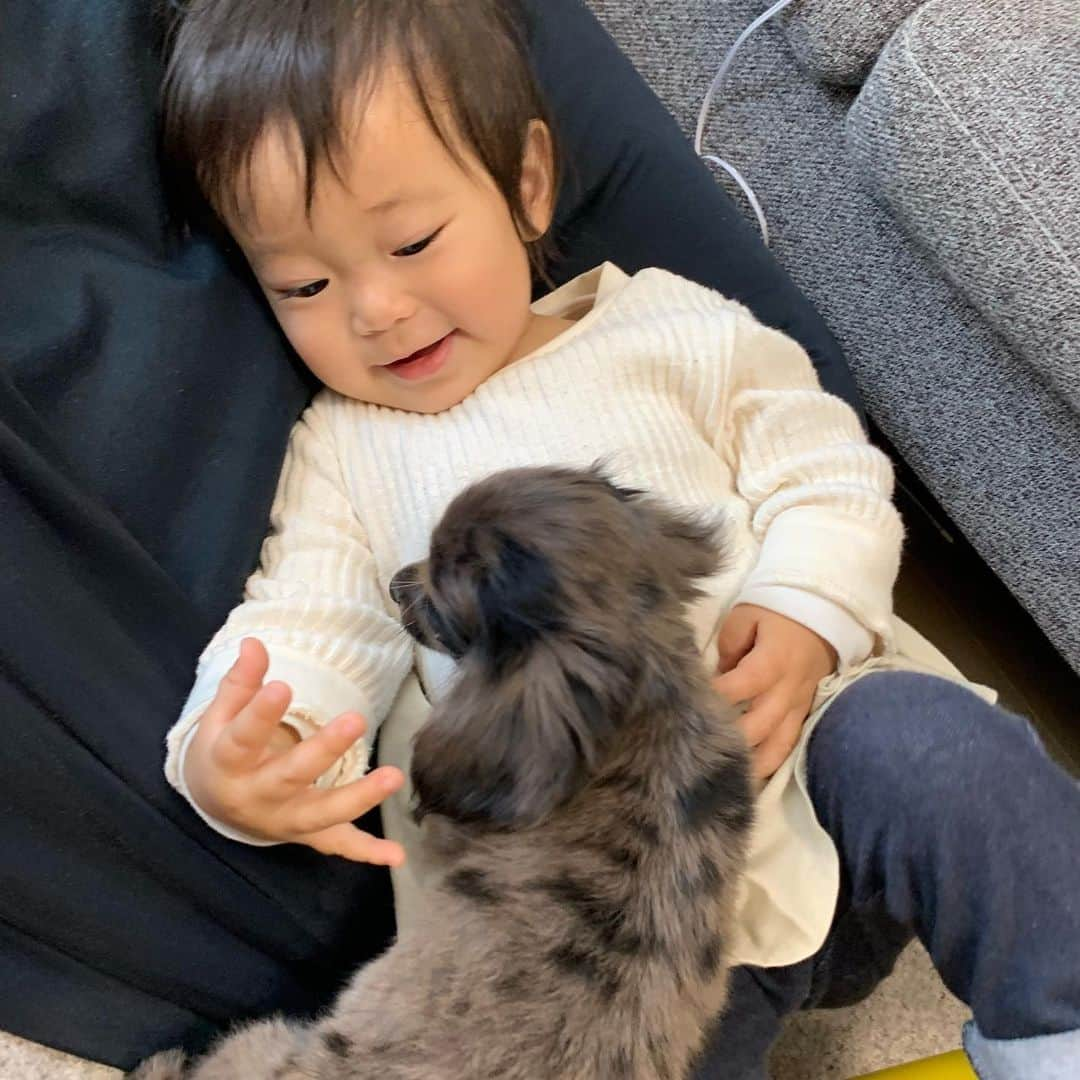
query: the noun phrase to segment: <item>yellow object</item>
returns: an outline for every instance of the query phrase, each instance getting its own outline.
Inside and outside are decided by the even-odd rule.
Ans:
[[[966,1055],[962,1051],[958,1050],[948,1053],[875,1072],[855,1080],[977,1080]]]

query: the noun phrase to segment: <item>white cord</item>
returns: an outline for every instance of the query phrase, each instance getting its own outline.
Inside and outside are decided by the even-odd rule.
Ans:
[[[767,222],[760,204],[752,188],[733,165],[715,155],[700,155],[704,161],[713,163],[724,169],[735,181],[746,196],[757,219],[765,246],[769,246],[769,235]]]
[[[714,155],[702,154],[702,143],[707,114],[714,99],[719,92],[738,51],[753,33],[791,4],[794,0],[778,0],[773,5],[760,15],[742,31],[724,58],[709,88],[699,113],[694,142],[695,153],[704,160],[715,164],[727,171],[745,194],[756,216],[765,246],[769,244],[768,226],[759,201],[748,183],[734,167],[724,160]]]

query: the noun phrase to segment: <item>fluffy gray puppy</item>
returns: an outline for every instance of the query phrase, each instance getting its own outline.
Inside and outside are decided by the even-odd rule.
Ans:
[[[717,571],[720,552],[715,528],[669,508],[653,497],[613,485],[599,470],[539,468],[504,471],[470,487],[452,502],[434,532],[428,560],[402,569],[390,586],[409,634],[459,660],[459,677],[416,738],[412,773],[425,842],[446,868],[422,915],[384,955],[360,970],[328,1016],[307,1027],[274,1018],[234,1032],[193,1065],[176,1051],[156,1056],[131,1075],[142,1080],[654,1080],[681,1080],[725,1000],[732,901],[753,810],[748,751],[729,714],[711,689],[684,612],[697,579]]]

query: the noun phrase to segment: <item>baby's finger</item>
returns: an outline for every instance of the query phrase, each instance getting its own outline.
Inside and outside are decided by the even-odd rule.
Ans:
[[[296,840],[326,854],[336,855],[353,861],[392,867],[401,866],[405,861],[405,852],[401,845],[393,841],[375,838],[350,824],[340,824]]]
[[[231,721],[241,710],[247,706],[261,687],[266,674],[269,662],[267,652],[261,641],[255,638],[245,638],[241,643],[238,658],[220,682],[214,698],[200,721],[200,728],[217,728]]]
[[[794,710],[786,715],[783,719],[758,746],[754,748],[752,755],[752,767],[754,776],[760,780],[766,780],[775,774],[797,745],[806,717],[805,710]]]
[[[365,719],[357,713],[344,713],[320,730],[268,764],[260,777],[260,785],[281,797],[282,792],[311,786],[328,769],[364,734],[366,727]]]
[[[737,718],[737,723],[749,745],[755,747],[767,740],[776,728],[780,726],[792,707],[791,697],[782,684],[771,689],[754,700],[748,710]]]
[[[272,735],[287,710],[291,697],[291,689],[284,683],[275,681],[264,686],[238,714],[235,718],[223,726],[212,750],[214,761],[223,771],[240,772],[250,771],[258,766],[267,750]]]
[[[771,688],[776,682],[779,676],[774,664],[768,655],[755,648],[740,661],[734,669],[713,679],[712,684],[715,690],[732,705],[753,700]]]
[[[757,631],[757,621],[754,611],[743,606],[736,606],[724,622],[717,637],[718,670],[722,672],[730,671],[753,647]]]
[[[358,780],[331,790],[312,790],[309,795],[295,800],[288,808],[287,828],[290,832],[305,835],[324,831],[336,825],[349,823],[365,814],[402,786],[404,777],[400,770],[387,766],[375,770]]]

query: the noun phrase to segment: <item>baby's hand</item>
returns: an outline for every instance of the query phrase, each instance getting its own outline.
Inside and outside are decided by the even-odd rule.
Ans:
[[[754,605],[742,604],[734,606],[721,628],[718,639],[720,675],[712,681],[715,688],[729,703],[750,702],[750,708],[738,721],[753,751],[754,775],[763,780],[774,774],[796,745],[820,680],[836,670],[837,654],[828,642],[801,624],[775,612]]]
[[[291,699],[290,687],[278,681],[263,685],[269,662],[264,645],[251,637],[242,643],[239,658],[220,683],[216,697],[202,717],[185,758],[184,773],[188,788],[199,807],[217,820],[260,839],[299,843],[359,862],[396,866],[405,860],[400,844],[373,837],[350,824],[400,787],[404,778],[399,770],[384,766],[342,787],[324,791],[312,785],[364,732],[366,724],[357,713],[344,713],[303,743],[281,723]]]

